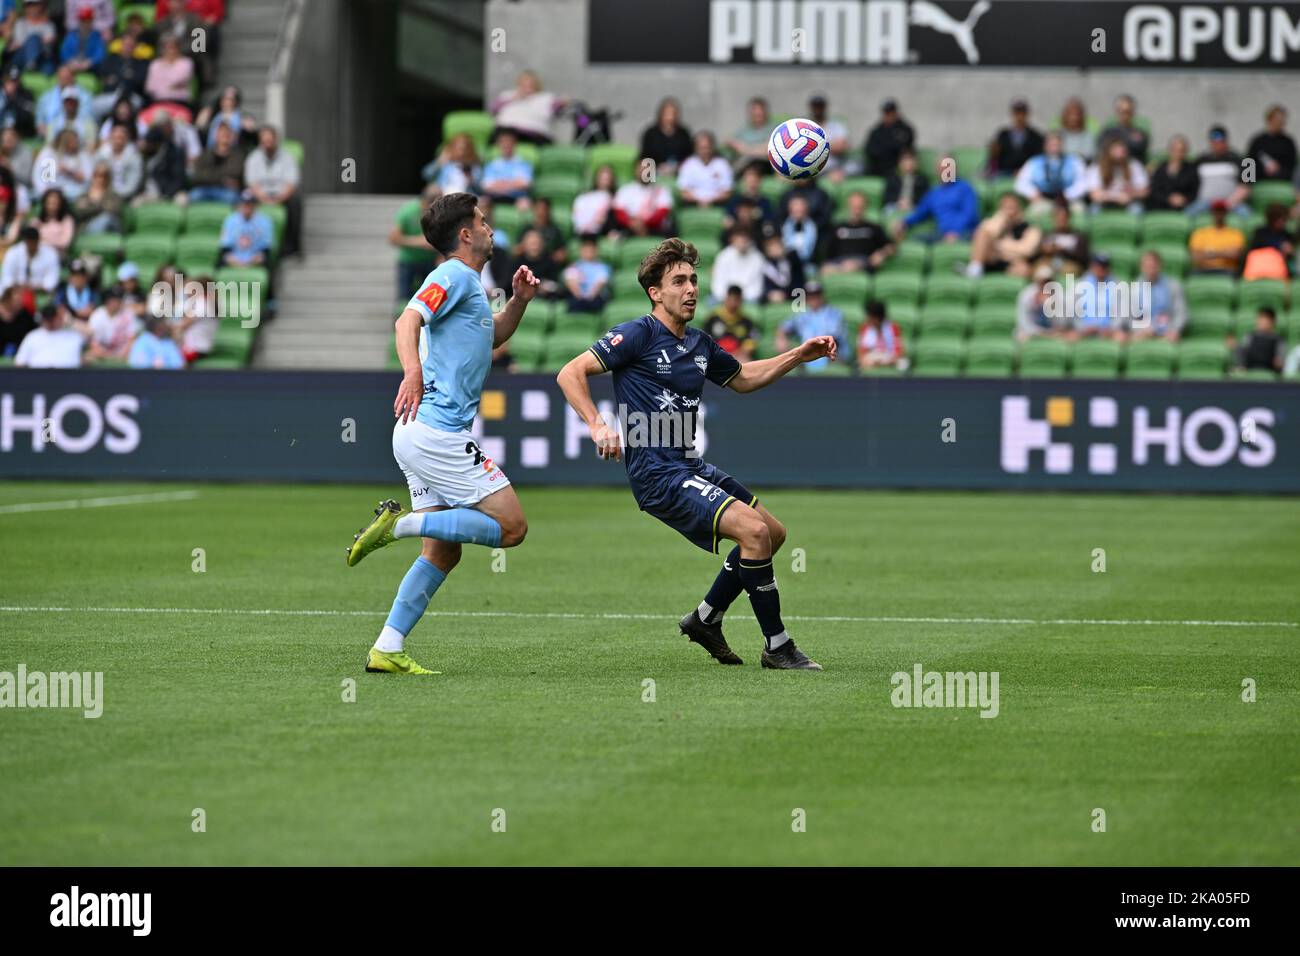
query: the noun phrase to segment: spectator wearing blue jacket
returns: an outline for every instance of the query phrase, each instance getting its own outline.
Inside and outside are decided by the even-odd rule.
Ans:
[[[818,229],[810,214],[809,204],[804,196],[793,196],[789,204],[788,215],[781,227],[781,236],[786,250],[795,254],[806,269],[812,264],[818,241]]]
[[[515,154],[516,138],[512,132],[501,132],[497,138],[498,156],[487,163],[483,170],[480,180],[481,190],[495,201],[517,202],[526,200],[533,181],[533,168],[531,163]]]
[[[152,316],[147,320],[146,329],[135,339],[128,356],[128,365],[134,369],[185,369],[185,361],[180,349],[173,337],[168,319],[164,317]]]
[[[1015,191],[1029,202],[1030,215],[1039,215],[1050,212],[1057,200],[1062,199],[1075,208],[1076,213],[1081,213],[1087,192],[1084,163],[1077,155],[1064,153],[1063,140],[1059,132],[1053,131],[1046,135],[1043,152],[1029,159],[1020,169],[1015,178]]]
[[[273,237],[273,227],[269,218],[257,210],[257,199],[251,191],[244,190],[235,211],[228,215],[223,223],[220,239],[220,245],[223,264],[235,266],[266,266],[272,245]]]
[[[935,183],[928,189],[912,213],[894,224],[895,238],[902,239],[910,228],[932,218],[936,224],[932,240],[955,241],[969,240],[979,221],[979,198],[968,182],[955,178],[956,161],[949,157],[943,157],[937,162]]]
[[[94,11],[88,7],[83,7],[78,14],[77,30],[68,32],[63,42],[60,53],[60,64],[70,67],[74,72],[97,72],[107,53],[102,34],[94,26]]]

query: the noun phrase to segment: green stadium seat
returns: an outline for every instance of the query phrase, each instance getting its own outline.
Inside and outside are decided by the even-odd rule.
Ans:
[[[713,263],[721,249],[721,243],[716,236],[699,236],[689,240],[696,246],[699,256],[699,264],[697,272],[702,273],[710,271]]]
[[[1144,247],[1140,250],[1144,252],[1149,249],[1158,253],[1161,258],[1163,271],[1175,279],[1182,280],[1187,274],[1190,264],[1190,254],[1185,245],[1163,243]]]
[[[834,197],[836,201],[837,208],[843,209],[849,195],[854,192],[862,192],[868,198],[868,209],[872,210],[879,209],[882,201],[885,184],[884,178],[872,176],[845,177],[846,178],[834,188]]]
[[[1134,278],[1138,272],[1139,254],[1138,250],[1130,246],[1108,246],[1097,250],[1104,251],[1110,258],[1110,264],[1112,279],[1118,281],[1128,281]]]
[[[586,149],[580,146],[568,145],[548,145],[540,147],[538,151],[537,173],[541,175],[564,174],[576,175],[583,180],[584,186],[591,180],[586,179]]]
[[[964,339],[970,327],[970,310],[960,307],[933,307],[927,304],[922,312],[919,330],[922,337],[927,339],[932,337]]]
[[[280,144],[282,149],[293,158],[298,165],[300,170],[305,166],[305,152],[303,144],[299,140],[293,139],[283,139]]]
[[[1279,374],[1263,369],[1251,369],[1234,373],[1231,377],[1238,380],[1258,382],[1277,382],[1282,379]]]
[[[975,300],[977,305],[996,302],[1014,305],[1028,280],[1016,276],[1004,274],[986,274],[977,281],[975,292]]]
[[[1122,211],[1102,211],[1090,217],[1087,225],[1091,244],[1097,248],[1108,248],[1118,246],[1133,246],[1136,242],[1140,229],[1141,217]]]
[[[616,299],[639,297],[645,301],[644,291],[637,280],[637,271],[635,267],[621,268],[615,272],[611,283],[612,295]]]
[[[55,77],[46,75],[37,71],[28,71],[21,74],[20,82],[31,94],[34,100],[39,101],[42,95],[55,85]]]
[[[205,234],[219,235],[225,220],[234,207],[222,203],[205,202],[191,204],[187,208],[183,218],[184,227],[186,235]]]
[[[703,208],[696,206],[689,206],[679,209],[675,216],[677,232],[680,237],[698,245],[697,239],[705,237],[716,241],[722,230],[725,211],[720,207]]]
[[[972,336],[977,339],[983,339],[1011,341],[1017,322],[1015,310],[1001,303],[992,303],[975,309],[972,318]]]
[[[904,272],[921,274],[925,272],[929,261],[930,247],[924,243],[912,240],[906,240],[895,244],[895,253],[885,261],[881,268],[882,272],[890,273],[897,272]]]
[[[1015,348],[1010,339],[977,338],[971,341],[968,346],[965,370],[967,376],[974,377],[991,378],[1010,377],[1014,372]]]
[[[582,180],[575,174],[555,174],[536,178],[532,184],[531,193],[534,197],[548,199],[554,207],[571,208],[575,198],[582,190]]]
[[[489,112],[475,110],[449,111],[444,117],[442,125],[442,140],[444,144],[460,133],[467,133],[471,138],[479,155],[484,155],[496,122]]]
[[[963,307],[969,308],[975,289],[975,281],[963,275],[951,274],[935,274],[930,277],[924,286],[926,306]]]
[[[956,267],[964,268],[970,262],[971,251],[970,242],[937,242],[932,246],[930,271],[932,276],[954,273]]]
[[[587,182],[591,181],[590,177],[603,165],[612,165],[617,181],[621,184],[635,178],[638,157],[636,148],[630,145],[615,143],[602,143],[587,147]]]
[[[1131,342],[1127,348],[1125,376],[1131,379],[1167,379],[1171,377],[1176,360],[1177,351],[1173,343],[1158,339],[1148,339]]]
[[[1193,340],[1180,343],[1177,350],[1178,378],[1211,379],[1223,378],[1230,358],[1229,349],[1223,341]]]
[[[901,307],[891,308],[886,306],[886,318],[896,324],[902,333],[905,343],[912,343],[917,339],[920,333],[920,313],[914,308]]]
[[[619,248],[619,265],[621,269],[629,269],[635,272],[644,258],[662,242],[662,238],[651,236],[627,236],[621,242]]]
[[[759,192],[762,197],[767,199],[774,207],[778,205],[782,197],[790,188],[790,183],[778,176],[764,176],[760,181]]]
[[[1191,275],[1184,284],[1185,295],[1194,312],[1196,308],[1216,304],[1230,307],[1235,304],[1237,292],[1237,283],[1235,278],[1229,276],[1209,275]]]
[[[185,208],[170,201],[148,201],[136,207],[130,207],[127,214],[129,233],[146,234],[174,237],[181,233],[185,220]]]
[[[915,306],[920,302],[923,283],[922,277],[914,274],[900,273],[881,274],[876,277],[871,292],[872,297],[891,306],[898,304],[908,304]]]
[[[1288,284],[1280,280],[1257,279],[1250,281],[1242,281],[1238,287],[1238,311],[1247,310],[1253,312],[1262,306],[1271,306],[1280,314],[1285,311],[1289,294]]]
[[[1177,244],[1185,247],[1191,228],[1190,218],[1183,212],[1164,210],[1147,212],[1141,219],[1141,241],[1144,245]]]
[[[528,220],[527,214],[512,204],[507,203],[493,204],[491,220],[493,227],[504,232],[510,243],[517,242]]]
[[[934,178],[936,165],[940,157],[947,154],[933,147],[915,148],[919,171],[925,174],[930,179]]]
[[[156,22],[156,6],[152,3],[127,3],[119,5],[117,20],[118,34],[122,33],[125,29],[129,18],[134,14],[141,16],[146,27],[151,26]]]
[[[958,179],[972,180],[984,178],[987,167],[987,149],[982,146],[968,146],[951,149],[950,154],[956,162],[956,171]],[[928,168],[925,173],[931,173]]]
[[[1118,377],[1121,360],[1121,346],[1114,341],[1093,339],[1078,342],[1071,351],[1071,374],[1076,378],[1114,379]]]
[[[1190,310],[1190,317],[1184,332],[1185,336],[1190,339],[1219,341],[1232,332],[1234,326],[1233,313],[1229,306],[1211,304],[1207,306],[1193,305]]]
[[[1280,204],[1290,208],[1297,202],[1297,190],[1290,182],[1275,180],[1262,180],[1256,182],[1251,188],[1250,200],[1253,209],[1262,212],[1271,204]]]
[[[1021,377],[1030,378],[1051,378],[1064,377],[1068,363],[1069,349],[1065,342],[1059,339],[1038,336],[1030,339],[1020,347],[1019,368]]]
[[[865,302],[872,289],[872,276],[863,272],[843,272],[839,273],[828,273],[818,276],[827,298],[854,298],[860,304]]]
[[[534,143],[519,142],[515,144],[514,157],[525,161],[532,167],[535,177],[540,174],[538,170],[540,153],[540,147]],[[483,165],[501,156],[501,150],[498,144],[489,146],[483,158]],[[569,172],[577,175],[581,180],[581,169]]]
[[[923,377],[951,377],[960,374],[965,355],[964,343],[958,338],[932,337],[923,335],[913,350],[914,360],[911,371],[913,375]]]
[[[607,328],[623,323],[646,313],[650,310],[650,302],[638,284],[634,294],[628,294],[616,295],[607,303],[602,311],[600,324]],[[697,307],[697,314],[707,312],[707,308]]]
[[[145,233],[129,234],[124,243],[124,258],[138,264],[147,261],[161,261],[165,263],[171,261],[175,258],[176,241],[173,235],[165,233]],[[144,279],[144,268],[141,264],[142,280]]]
[[[261,267],[245,266],[224,266],[216,269],[215,281],[219,283],[235,282],[240,283],[256,283],[261,303],[265,304],[268,295],[269,283],[269,273],[267,269]]]
[[[220,244],[218,238],[207,235],[187,235],[178,238],[176,242],[176,256],[178,263],[189,266],[181,271],[193,274],[198,267],[211,271],[217,267]]]
[[[123,249],[123,237],[117,233],[82,233],[77,235],[72,244],[71,250],[74,257],[86,255],[98,256],[106,262],[117,263],[121,261]]]

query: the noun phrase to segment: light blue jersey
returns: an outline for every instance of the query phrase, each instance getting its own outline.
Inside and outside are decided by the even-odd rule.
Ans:
[[[483,385],[490,367],[494,332],[493,315],[479,274],[459,259],[447,259],[428,275],[407,307],[420,313],[425,323],[420,335],[420,355],[425,391],[416,418],[430,427],[445,431],[469,430],[477,413]]]

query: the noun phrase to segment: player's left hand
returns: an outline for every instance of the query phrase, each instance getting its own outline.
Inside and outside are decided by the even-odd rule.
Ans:
[[[819,336],[807,340],[799,348],[800,357],[802,362],[807,363],[827,356],[831,361],[835,361],[837,357],[837,344],[834,336]]]
[[[512,281],[512,291],[514,296],[526,303],[532,300],[535,295],[540,284],[540,280],[536,277],[528,266],[520,266],[514,274]]]

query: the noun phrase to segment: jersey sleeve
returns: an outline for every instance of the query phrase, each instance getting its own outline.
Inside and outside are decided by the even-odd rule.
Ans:
[[[644,324],[637,319],[615,327],[609,331],[588,349],[598,360],[604,370],[612,371],[625,367],[638,359],[644,352],[649,336]]]
[[[442,275],[435,271],[428,276],[406,306],[420,313],[425,325],[431,325],[450,312],[452,305],[452,294],[448,287],[451,283]]]
[[[725,388],[740,370],[741,366],[738,360],[710,338],[708,362],[706,370],[706,378],[720,387]]]

